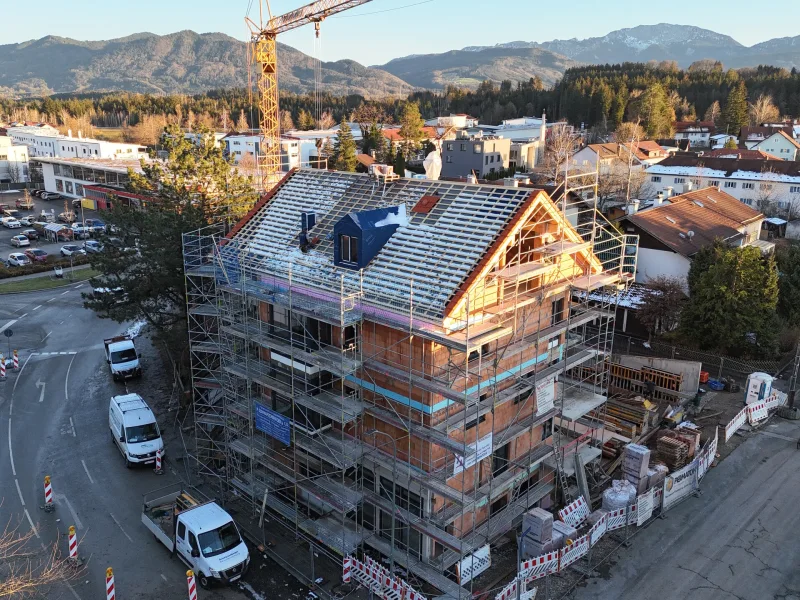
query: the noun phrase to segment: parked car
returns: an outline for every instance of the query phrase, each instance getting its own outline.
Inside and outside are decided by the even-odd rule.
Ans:
[[[44,192],[41,196],[42,199],[50,201],[51,200],[59,200],[64,198],[60,193],[52,192]]]
[[[33,202],[29,197],[27,200],[23,198],[16,200],[15,205],[17,209],[22,209],[31,210],[35,207]]]
[[[10,205],[5,203],[0,203],[0,212],[9,208],[10,208]]]
[[[83,245],[84,250],[88,253],[98,253],[102,252],[104,247],[99,241],[95,240],[87,240]]]
[[[2,211],[3,216],[6,217],[13,217],[17,219],[19,219],[20,214],[18,210],[17,209],[7,208]]]
[[[47,212],[43,210],[39,216],[37,220],[47,223],[54,223],[56,219],[54,212]]]
[[[37,230],[33,229],[27,229],[22,232],[22,234],[30,240],[38,240],[40,236],[39,232]]]
[[[76,219],[75,213],[71,211],[67,211],[58,214],[57,220],[61,222],[68,223],[73,223]]]
[[[36,223],[36,216],[34,215],[28,215],[19,219],[20,223],[24,226],[31,226],[35,221]]]
[[[73,235],[75,239],[85,239],[90,237],[91,233],[90,228],[81,225],[77,223],[73,223],[71,227]]]
[[[41,197],[42,193],[44,193],[44,190],[42,189],[35,189],[30,193],[35,197]]]
[[[22,253],[10,253],[7,262],[8,266],[21,266],[30,265],[31,261],[29,257]]]
[[[11,245],[17,247],[30,246],[30,241],[27,236],[23,235],[17,235],[12,237],[10,241]]]
[[[60,254],[65,257],[76,255],[85,255],[86,251],[79,246],[75,244],[66,244],[60,248]]]
[[[34,262],[38,262],[42,263],[47,261],[49,255],[45,251],[38,248],[32,248],[24,252],[25,254],[30,260]]]
[[[104,222],[98,219],[92,218],[88,218],[84,220],[84,225],[90,229],[94,234],[102,233],[106,233],[106,226]]]
[[[16,218],[12,217],[4,217],[0,221],[4,227],[9,228],[20,228],[21,224]]]

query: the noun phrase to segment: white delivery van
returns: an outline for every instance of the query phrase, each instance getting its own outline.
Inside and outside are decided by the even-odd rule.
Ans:
[[[112,397],[109,406],[109,424],[113,443],[116,444],[126,461],[126,466],[129,468],[136,464],[154,464],[157,450],[165,451],[159,428],[152,410],[138,394],[127,394]]]

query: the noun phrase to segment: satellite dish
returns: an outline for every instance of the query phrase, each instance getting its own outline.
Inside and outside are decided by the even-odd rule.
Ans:
[[[695,232],[691,230],[690,230],[688,231],[687,232],[687,236],[690,240],[695,234]]]

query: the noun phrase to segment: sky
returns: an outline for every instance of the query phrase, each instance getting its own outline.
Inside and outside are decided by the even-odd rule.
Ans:
[[[568,3],[521,0],[374,0],[329,19],[322,24],[321,60],[328,61],[350,58],[366,65],[379,65],[399,56],[441,52],[473,45],[487,45],[518,40],[543,42],[554,39],[598,37],[616,29],[663,22],[693,25],[728,35],[747,46],[773,38],[799,35],[800,0],[776,0],[769,3],[769,14],[763,17],[745,18],[757,5],[751,0],[675,0],[671,2],[634,2],[630,0],[573,0]],[[145,31],[160,34],[190,29],[200,33],[219,31],[240,39],[248,38],[244,20],[250,6],[250,17],[258,18],[258,0],[138,0],[134,3],[91,0],[36,0],[36,13],[47,18],[30,19],[30,6],[24,2],[8,2],[4,8],[0,44],[16,43],[51,35],[87,40],[111,39]],[[310,55],[314,53],[313,26],[305,27],[279,36],[281,41]],[[272,11],[277,15],[299,7],[309,0],[272,0]]]

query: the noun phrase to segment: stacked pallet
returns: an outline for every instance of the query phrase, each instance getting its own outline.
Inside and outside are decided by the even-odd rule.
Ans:
[[[689,456],[689,446],[686,442],[671,436],[664,435],[659,438],[657,442],[657,449],[658,459],[666,465],[672,471],[681,468],[687,464]]]
[[[594,419],[605,421],[605,428],[629,439],[633,439],[644,434],[657,423],[657,408],[652,405],[648,408],[643,397],[638,396],[631,398],[615,398],[608,400],[604,410],[595,410],[591,414]]]

